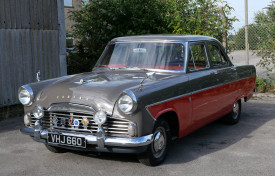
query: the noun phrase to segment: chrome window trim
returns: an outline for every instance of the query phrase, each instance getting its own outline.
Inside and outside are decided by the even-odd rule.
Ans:
[[[140,42],[145,43],[158,43],[156,42],[161,43],[184,43],[184,42],[177,40],[150,40],[152,41],[144,40],[134,40],[136,41],[130,40],[125,40],[121,41],[118,41],[112,42],[109,44],[124,43],[142,43]]]
[[[211,67],[208,55],[207,41],[198,41],[194,42],[190,42],[189,45],[188,50],[189,48],[188,52],[189,53],[189,51],[191,48],[190,46],[194,44],[203,44],[204,46],[204,50],[207,62],[208,62],[208,66],[204,68],[198,69],[197,70],[195,64],[194,59],[192,59],[194,64],[195,69],[191,70],[192,69],[188,69],[188,65],[187,65],[186,66],[186,70],[187,68],[189,72],[195,72],[200,71],[207,70],[211,69]],[[188,64],[189,55],[188,53],[188,56],[186,59],[187,60],[187,64]]]
[[[185,56],[183,64],[187,63],[186,62],[186,55],[187,57],[186,51],[187,51],[186,49],[188,48],[186,44],[188,43],[186,42],[185,42],[177,40],[160,40],[144,41],[128,41],[124,40],[126,41],[121,41],[111,42],[107,44],[110,45],[108,44],[125,43],[141,43],[139,42],[146,43],[157,43],[155,42],[164,43],[178,43],[183,45],[185,49]],[[144,69],[150,71],[162,72],[179,73],[186,73],[185,65],[184,65],[182,70],[171,70],[159,69],[143,68],[140,69]],[[94,68],[96,69],[101,68],[95,66]],[[110,68],[113,69],[117,70],[117,68]],[[127,68],[124,69],[127,70]]]
[[[207,44],[207,53],[210,63],[211,61],[211,66],[214,68],[227,68],[231,66],[232,66],[232,65],[229,60],[230,60],[227,55],[226,52],[223,52],[222,47],[223,46],[221,46],[215,41],[209,41]],[[227,64],[222,65],[214,66],[211,59],[211,54],[209,49],[209,45],[216,46],[219,51],[221,56],[225,59],[226,63]]]

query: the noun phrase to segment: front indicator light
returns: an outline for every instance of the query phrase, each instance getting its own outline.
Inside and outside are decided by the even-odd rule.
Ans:
[[[39,104],[38,106],[35,106],[33,110],[33,114],[36,119],[40,119],[44,117],[44,111],[43,106],[42,108]]]
[[[137,135],[137,131],[136,124],[134,123],[129,123],[128,128],[128,132],[129,136],[133,137]]]
[[[24,115],[24,122],[25,126],[30,126],[31,122],[31,117],[29,113],[28,113]]]

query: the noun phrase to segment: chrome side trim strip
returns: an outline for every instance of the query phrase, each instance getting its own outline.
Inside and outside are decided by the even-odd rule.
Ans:
[[[183,94],[175,97],[163,100],[152,104],[146,106],[147,109],[148,107],[163,103],[169,101],[180,98],[187,96],[192,95],[192,92],[184,94]]]
[[[148,108],[151,106],[157,105],[165,102],[174,100],[175,99],[181,98],[187,96],[192,95],[191,91],[190,93],[188,93],[181,95],[171,98],[157,102],[149,105],[145,106],[147,112],[149,113],[150,117],[154,120],[156,120],[152,115]]]
[[[152,115],[150,111],[148,109],[149,106],[145,106],[145,108],[151,118],[155,121],[157,120],[152,116]]]
[[[252,77],[249,77],[245,78],[237,79],[237,80],[225,83],[217,84],[219,85],[212,86],[205,88],[195,91],[187,93],[174,97],[167,99],[151,104],[145,106],[147,111],[150,112],[148,109],[148,107],[156,105],[169,101],[180,98],[191,95],[205,91],[211,89],[222,86],[223,85],[229,84],[235,82],[245,79],[254,78]],[[151,113],[150,114],[151,116]]]
[[[200,93],[201,92],[211,89],[222,86],[223,85],[229,84],[232,83],[245,79],[254,78],[252,77],[246,77],[248,78],[243,78],[235,80],[236,81],[232,81],[225,83],[221,83],[214,86],[212,86],[205,88],[195,91],[192,92],[192,94]]]

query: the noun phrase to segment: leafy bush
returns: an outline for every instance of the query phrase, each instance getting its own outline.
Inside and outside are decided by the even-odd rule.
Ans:
[[[262,25],[264,27],[265,31],[265,36],[260,35],[259,37],[261,37],[261,41],[259,44],[259,48],[257,52],[257,55],[262,57],[258,65],[267,70],[267,77],[272,80],[272,78],[274,82],[274,76],[272,76],[272,74],[275,70],[275,19],[275,3],[273,2],[266,12],[260,12],[256,14],[254,19],[256,24]]]
[[[256,87],[258,91],[259,92],[260,92],[264,93],[273,88],[273,81],[269,79],[257,77],[256,80]]]
[[[233,19],[227,20],[227,27],[222,26],[222,19],[219,13],[218,0],[201,0],[197,1],[181,0],[93,0],[92,2],[84,6],[81,10],[72,12],[71,19],[75,21],[75,25],[73,27],[73,36],[78,39],[76,43],[74,53],[69,55],[68,64],[68,73],[70,74],[79,72],[90,71],[96,62],[102,52],[108,41],[115,37],[131,35],[158,34],[166,34],[170,33],[181,34],[196,34],[213,36],[219,39],[223,30],[231,28]],[[231,8],[223,1],[225,13],[229,15]]]

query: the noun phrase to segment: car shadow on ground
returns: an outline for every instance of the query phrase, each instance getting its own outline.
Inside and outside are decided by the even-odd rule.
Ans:
[[[227,125],[223,123],[218,120],[205,126],[183,138],[172,141],[169,150],[169,154],[164,163],[165,164],[186,163],[208,154],[222,150],[232,145],[245,138],[251,138],[251,133],[269,121],[275,119],[275,111],[274,104],[270,103],[257,103],[255,100],[251,103],[243,103],[243,110],[240,122],[235,125]],[[92,157],[104,160],[115,160],[123,162],[130,162],[137,163],[138,161],[135,155],[127,154],[102,153],[100,154],[96,153],[78,152],[74,151],[73,153],[88,157]]]
[[[111,153],[106,153],[90,152],[74,151],[68,151],[75,154],[80,155],[84,157],[90,157],[95,158],[100,160],[104,160],[117,161],[124,162],[139,163],[135,154],[127,154]]]
[[[235,125],[226,125],[218,121],[212,123],[198,130],[183,138],[172,141],[170,147],[169,154],[164,163],[165,164],[186,163],[208,154],[222,150],[228,147],[233,145],[239,141],[243,139],[251,137],[251,133],[262,126],[266,123],[274,119],[275,119],[275,114],[274,101],[271,103],[260,103],[256,101],[252,101],[248,103],[243,103],[243,110],[240,122]],[[87,157],[91,157],[96,158],[102,160],[106,160],[126,162],[138,163],[136,156],[132,154],[125,154],[103,153],[88,152],[70,151],[71,153]],[[15,130],[18,130],[18,134],[20,128],[23,124],[23,120],[22,116],[17,118],[12,118],[4,120],[0,122],[0,134],[3,133]]]

